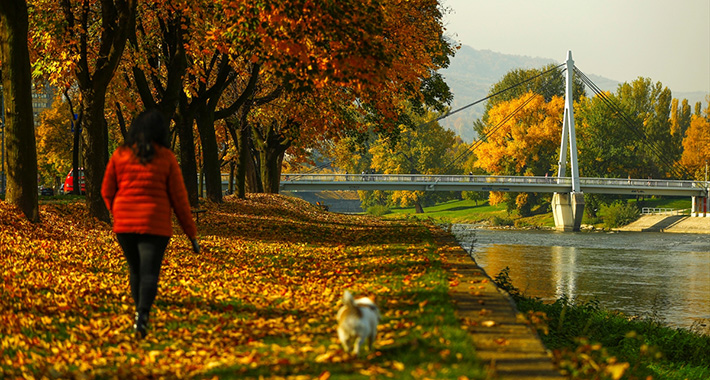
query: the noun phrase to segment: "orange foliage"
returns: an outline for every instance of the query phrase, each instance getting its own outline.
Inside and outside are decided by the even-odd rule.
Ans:
[[[564,99],[560,97],[555,97],[549,102],[545,102],[542,96],[529,93],[516,99],[499,103],[489,111],[488,127],[486,133],[496,127],[500,126],[476,151],[478,158],[475,165],[493,174],[508,175],[543,175],[547,172],[552,170],[557,160],[562,128],[562,115],[564,108]],[[527,100],[532,96],[532,100],[507,121],[502,122]]]
[[[693,115],[690,126],[686,132],[683,142],[683,153],[681,159],[681,164],[688,168],[695,177],[695,179],[701,180],[705,180],[705,170],[706,166],[710,160],[710,125],[710,101],[704,110],[705,115]]]
[[[198,226],[203,252],[194,254],[178,230],[167,250],[148,338],[136,342],[131,336],[133,305],[129,294],[126,265],[109,225],[88,217],[84,204],[42,206],[42,224],[29,224],[17,210],[0,201],[0,344],[2,351],[0,374],[2,378],[36,377],[69,378],[80,375],[86,378],[175,378],[204,376],[213,371],[226,371],[239,378],[255,370],[275,376],[296,373],[322,374],[324,366],[349,360],[342,352],[335,333],[337,304],[345,288],[374,297],[382,309],[384,318],[375,347],[411,346],[412,342],[403,342],[414,326],[410,317],[424,312],[411,297],[416,291],[432,292],[437,283],[423,278],[433,260],[439,260],[426,226],[403,221],[395,222],[361,216],[328,213],[297,199],[277,196],[255,195],[245,200],[228,199],[223,205],[208,204]],[[402,363],[387,361],[351,361],[354,371],[384,373],[401,371]],[[429,332],[431,342],[439,342],[438,332]]]

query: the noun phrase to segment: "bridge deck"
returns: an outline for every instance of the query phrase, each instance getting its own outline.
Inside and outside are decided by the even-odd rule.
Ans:
[[[549,177],[453,175],[369,174],[289,174],[282,175],[280,189],[287,191],[357,190],[409,190],[432,191],[481,191],[567,193],[572,192],[572,181],[570,177]],[[692,181],[642,179],[580,178],[580,186],[583,193],[647,195],[702,196],[707,196],[708,183]]]

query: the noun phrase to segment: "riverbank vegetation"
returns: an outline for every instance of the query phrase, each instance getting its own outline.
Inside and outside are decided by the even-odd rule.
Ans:
[[[167,250],[148,338],[136,342],[131,333],[133,307],[128,287],[127,269],[109,225],[91,218],[83,201],[41,205],[41,223],[31,224],[18,209],[0,201],[0,378],[260,378],[280,378],[299,375],[305,378],[361,379],[393,377],[407,379],[441,378],[484,379],[485,371],[477,359],[469,333],[462,329],[448,296],[449,278],[438,253],[430,225],[419,221],[385,220],[368,216],[329,213],[298,199],[273,195],[249,195],[245,201],[230,197],[222,204],[200,204],[207,212],[201,215],[198,230],[202,253],[194,254],[178,229]],[[337,339],[335,317],[344,289],[375,298],[383,315],[373,352],[366,350],[359,358],[345,355]]]
[[[637,379],[704,380],[710,378],[710,337],[709,320],[701,321],[690,330],[666,327],[659,319],[651,317],[644,319],[635,318],[601,308],[596,302],[578,302],[564,297],[551,304],[527,296],[513,286],[506,269],[495,277],[496,284],[512,296],[520,312],[526,315],[537,328],[546,347],[553,351],[556,365],[567,375],[575,379]]]
[[[481,224],[493,226],[505,226],[521,228],[554,228],[554,220],[548,203],[535,208],[531,211],[531,215],[524,217],[514,211],[510,213],[504,204],[492,205],[486,200],[452,200],[425,208],[423,213],[417,213],[415,207],[403,208],[398,207],[392,208],[383,207],[378,210],[378,215],[383,215],[387,218],[430,218],[440,223]],[[627,224],[637,219],[642,207],[665,208],[681,211],[688,210],[691,206],[691,200],[683,198],[659,198],[640,200],[632,199],[627,202],[617,202],[602,206],[596,216],[592,217],[585,213],[582,224],[596,228],[613,228]]]

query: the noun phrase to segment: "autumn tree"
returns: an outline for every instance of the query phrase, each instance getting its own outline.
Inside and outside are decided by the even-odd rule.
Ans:
[[[129,36],[129,42],[125,57],[120,67],[122,88],[118,91],[126,100],[125,86],[134,89],[137,99],[133,102],[129,101],[115,102],[116,114],[120,125],[124,119],[123,110],[126,109],[129,118],[138,113],[141,109],[158,108],[168,120],[175,119],[176,134],[180,136],[180,148],[177,153],[180,158],[181,169],[191,205],[196,207],[198,201],[196,160],[191,116],[176,115],[185,83],[184,79],[188,64],[186,50],[188,44],[193,15],[187,2],[179,0],[166,0],[139,3],[137,10],[136,28]],[[183,128],[183,124],[188,124],[188,128]]]
[[[39,212],[37,182],[37,158],[32,103],[32,84],[29,53],[27,42],[29,25],[27,4],[25,0],[3,0],[0,4],[0,54],[3,106],[5,117],[5,145],[7,157],[7,184],[6,201],[20,208],[27,219],[33,222],[39,222]]]
[[[670,116],[670,132],[673,140],[672,145],[674,149],[682,149],[682,142],[689,127],[691,122],[692,111],[687,98],[680,101],[674,98],[671,103]],[[675,157],[682,152],[674,152]]]
[[[319,146],[324,139],[339,135],[342,128],[363,129],[363,124],[339,123],[337,113],[321,113],[313,100],[327,93],[329,99],[352,112],[351,104],[358,104],[359,120],[367,120],[383,130],[392,130],[398,117],[400,100],[406,98],[423,104],[442,93],[439,88],[443,82],[435,73],[447,60],[452,48],[443,39],[441,15],[436,0],[398,1],[329,1],[316,3],[306,0],[292,0],[285,2],[257,2],[164,0],[138,4],[133,0],[69,0],[57,3],[46,0],[33,0],[34,12],[33,44],[37,59],[36,74],[50,78],[55,84],[77,83],[82,95],[79,109],[87,145],[87,175],[88,201],[92,206],[101,177],[96,174],[107,158],[109,114],[125,130],[125,122],[136,110],[137,98],[146,107],[157,107],[173,117],[179,137],[179,156],[191,201],[196,204],[196,170],[193,127],[197,124],[209,198],[218,201],[221,197],[220,156],[216,154],[226,142],[216,128],[238,127],[238,134],[229,133],[238,152],[240,177],[258,161],[268,164],[268,188],[273,191],[278,180],[274,166],[282,161],[286,149],[304,152],[306,146]],[[290,102],[297,99],[298,105],[286,104],[286,108],[260,108],[268,102]],[[111,81],[117,66],[121,69],[121,85]],[[107,92],[117,96],[107,107],[105,97]],[[119,94],[126,88],[135,90],[137,94]],[[131,47],[123,54],[126,37]],[[141,14],[135,28],[135,14]],[[252,119],[251,112],[261,112]]]
[[[359,116],[348,121],[376,120],[376,128],[391,129],[400,115],[406,112],[399,105],[402,99],[410,99],[410,104],[427,104],[451,97],[442,79],[433,73],[447,63],[453,48],[443,39],[441,16],[436,1],[401,2],[392,0],[380,2],[342,1],[315,6],[310,2],[293,2],[298,4],[271,17],[264,34],[263,47],[257,53],[266,69],[283,85],[285,98],[299,101],[298,107],[288,107],[296,112],[287,124],[292,132],[297,126],[299,139],[314,140],[339,136],[338,129],[365,129],[363,122],[349,123],[342,122],[353,111],[347,104],[359,103]],[[320,107],[311,99],[325,99]],[[275,126],[275,123],[261,122],[261,126]],[[342,105],[330,107],[336,101]],[[270,8],[272,14],[277,10]]]
[[[460,169],[455,168],[448,165],[460,152],[463,144],[460,138],[456,136],[454,132],[441,127],[437,122],[422,122],[435,118],[431,112],[414,121],[421,123],[412,128],[403,124],[399,126],[400,131],[394,144],[386,139],[381,138],[369,149],[372,156],[372,167],[376,172],[386,174],[461,174]],[[389,196],[389,203],[403,207],[414,206],[417,213],[423,213],[423,206],[437,202],[453,195],[448,193],[416,191],[393,191]]]
[[[707,166],[710,161],[710,98],[709,98],[704,111],[702,115],[692,115],[692,119],[683,142],[683,153],[680,161],[690,172],[695,180],[706,180],[706,174]]]
[[[37,140],[38,164],[39,174],[45,183],[50,183],[54,184],[56,177],[64,178],[71,168],[72,164],[72,145],[73,135],[71,125],[69,105],[59,97],[53,101],[52,108],[43,112],[40,116],[40,122],[35,131]]]
[[[362,134],[351,134],[340,139],[332,147],[331,154],[334,158],[336,167],[353,175],[353,178],[361,179],[361,172],[368,173],[373,171],[384,174],[461,174],[460,166],[451,165],[455,157],[461,154],[466,147],[453,131],[444,129],[436,122],[429,122],[438,116],[433,111],[420,115],[410,107],[411,112],[406,120],[408,124],[399,124],[398,133],[391,135],[382,134],[378,136],[373,130],[366,139]],[[443,200],[453,195],[449,193],[414,191],[373,191],[359,193],[363,205],[385,205],[414,206],[418,212],[423,212],[423,206]]]
[[[487,125],[490,110],[495,107],[498,103],[510,101],[519,98],[530,91],[539,94],[547,101],[551,101],[554,96],[565,97],[565,89],[566,77],[564,69],[554,64],[550,64],[541,68],[527,69],[514,69],[505,74],[501,80],[492,85],[487,96],[492,96],[486,103],[483,117],[474,123],[474,129],[479,136],[484,136],[483,132]],[[585,96],[585,88],[583,82],[578,76],[573,76],[573,99],[577,100]]]
[[[258,154],[258,165],[260,169],[260,177],[265,192],[278,192],[279,179],[285,152],[289,150],[292,161],[307,161],[307,151],[326,152],[333,146],[332,142],[346,137],[350,131],[357,130],[360,120],[351,116],[357,115],[360,111],[348,94],[335,87],[326,86],[307,92],[281,94],[276,100],[262,104],[254,108],[252,115],[252,126],[254,146]]]
[[[68,83],[75,79],[81,94],[78,114],[82,114],[82,123],[76,128],[82,128],[86,142],[85,155],[85,166],[87,202],[91,215],[108,222],[110,217],[100,193],[101,185],[108,157],[108,133],[105,115],[106,92],[122,57],[128,36],[132,33],[135,23],[137,0],[66,0],[59,2],[47,0],[30,0],[34,10],[33,24],[34,34],[31,40],[39,58],[37,62],[37,74],[44,74],[55,83]]]
[[[489,173],[497,175],[532,176],[541,176],[554,173],[557,166],[562,127],[562,119],[564,108],[564,98],[554,95],[548,103],[543,96],[530,92],[510,101],[500,102],[489,111],[488,121],[483,132],[486,138],[475,151],[478,158],[475,165]],[[507,202],[509,209],[516,208],[524,215],[529,213],[538,200],[537,194],[492,193],[490,199],[492,204]]]

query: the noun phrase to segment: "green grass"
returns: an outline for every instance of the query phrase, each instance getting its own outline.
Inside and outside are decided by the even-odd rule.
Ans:
[[[0,239],[10,252],[2,263],[5,297],[0,297],[0,319],[11,322],[0,324],[0,378],[214,378],[298,378],[364,379],[377,378],[418,379],[486,379],[484,364],[477,358],[472,336],[462,327],[449,294],[449,271],[442,261],[437,230],[429,223],[324,212],[304,201],[275,195],[251,194],[247,200],[231,198],[220,204],[203,204],[207,211],[199,224],[201,253],[196,256],[178,235],[168,247],[161,272],[161,289],[151,316],[151,330],[146,339],[136,343],[131,333],[133,308],[127,284],[126,265],[108,225],[88,218],[84,205],[43,205],[43,224],[26,223],[18,211],[0,201]],[[382,316],[373,350],[365,348],[359,358],[345,353],[338,341],[336,313],[344,289],[375,298]]]
[[[424,257],[412,254],[412,246],[397,244],[382,245],[380,252],[371,254],[400,258],[386,261],[379,269],[389,274],[371,285],[372,288],[389,289],[390,299],[380,301],[381,321],[375,350],[369,351],[366,347],[362,356],[357,358],[339,353],[323,361],[318,358],[323,356],[320,351],[312,352],[307,364],[297,356],[280,353],[274,360],[285,365],[244,367],[240,365],[216,369],[205,373],[205,377],[217,376],[222,379],[301,376],[318,377],[327,372],[329,379],[357,379],[380,378],[413,379],[426,378],[459,379],[463,377],[474,379],[485,379],[486,374],[482,364],[477,358],[472,339],[469,333],[462,329],[448,294],[449,288],[448,272],[442,266],[433,238],[427,229],[421,227],[417,235],[423,240],[417,243],[428,247]],[[330,353],[340,351],[339,345],[329,336],[316,336],[309,344],[315,347],[327,347]],[[271,355],[269,348],[274,345],[299,348],[299,344],[291,337],[287,339],[283,338],[265,342],[260,352],[265,355]],[[417,267],[426,263],[426,271],[418,275]],[[393,331],[386,326],[404,326],[398,331]],[[321,329],[326,331],[331,323],[326,321]],[[380,344],[387,341],[392,342],[384,346]]]
[[[439,222],[462,223],[479,223],[487,220],[495,215],[506,217],[507,213],[505,209],[505,205],[498,205],[492,206],[485,202],[475,202],[471,200],[454,200],[424,208],[424,214],[416,214],[414,207],[408,208],[392,208],[391,213],[385,216],[389,218],[396,218],[405,216],[409,217],[414,216],[421,218],[431,218]]]
[[[631,201],[639,203],[639,207],[665,208],[669,208],[679,210],[689,210],[692,206],[692,200],[689,198],[678,198],[675,197],[671,198],[657,198],[645,199],[642,201],[638,202],[635,200]]]
[[[78,201],[82,201],[87,197],[84,195],[62,194],[64,195],[45,196],[39,195],[39,204],[68,204],[73,203]]]
[[[536,215],[528,217],[519,217],[515,212],[509,215],[506,211],[505,205],[501,204],[492,206],[486,201],[477,203],[471,200],[453,200],[424,208],[424,214],[416,214],[414,207],[404,208],[390,208],[391,213],[385,215],[386,218],[416,217],[422,219],[430,218],[440,223],[450,223],[473,224],[490,222],[495,217],[512,219],[514,226],[519,228],[536,227],[555,228],[554,219],[552,214],[545,205],[532,212]],[[671,197],[673,198],[655,198],[645,199],[638,207],[668,208],[680,210],[689,209],[691,205],[691,199]],[[582,224],[589,224],[599,228],[604,226],[599,219],[589,219],[585,213]],[[629,201],[635,203],[635,198]]]

